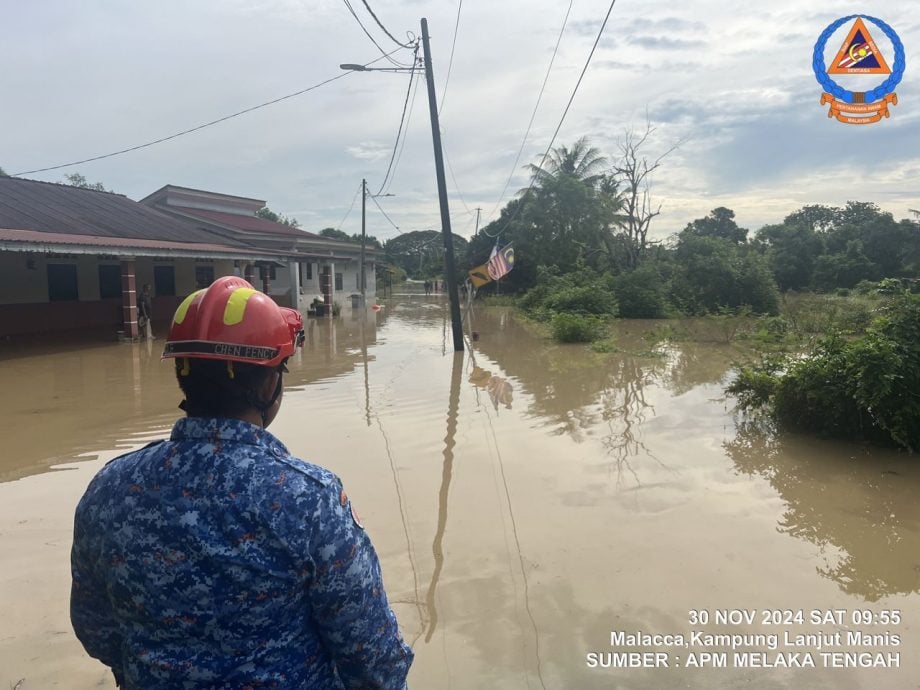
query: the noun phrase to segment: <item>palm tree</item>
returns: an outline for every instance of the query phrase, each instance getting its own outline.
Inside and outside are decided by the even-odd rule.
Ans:
[[[566,176],[582,183],[593,188],[604,176],[602,170],[607,163],[607,159],[603,156],[597,148],[589,146],[587,137],[582,137],[570,148],[563,146],[552,148],[540,165],[530,164],[525,167],[531,172],[532,182],[532,187],[538,189],[546,187],[550,182]]]

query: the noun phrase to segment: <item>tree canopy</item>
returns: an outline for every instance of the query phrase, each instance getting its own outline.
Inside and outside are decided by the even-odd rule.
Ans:
[[[77,172],[66,174],[65,178],[70,186],[104,192],[111,192],[100,182],[90,183],[83,175]]]
[[[319,235],[327,238],[359,244],[361,243],[361,235],[356,233],[349,235],[343,231],[330,227],[320,230]],[[366,235],[365,240],[366,246],[377,248],[381,248],[381,244],[375,236],[371,235]]]
[[[444,273],[445,251],[441,232],[433,230],[424,230],[403,233],[387,241],[384,245],[387,261],[405,271],[410,278],[417,279],[436,278]],[[468,240],[456,234],[452,233],[456,271],[461,275],[468,264]]]
[[[288,217],[277,213],[272,210],[267,206],[265,206],[257,211],[255,215],[261,218],[286,225],[293,228],[301,228],[299,221],[292,217]]]

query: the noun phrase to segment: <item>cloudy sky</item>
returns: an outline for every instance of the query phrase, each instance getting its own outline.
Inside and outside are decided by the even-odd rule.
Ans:
[[[644,151],[652,159],[681,142],[654,177],[652,192],[663,211],[652,231],[662,238],[720,204],[735,209],[740,224],[756,230],[807,203],[843,204],[850,199],[876,202],[899,218],[920,205],[920,66],[913,67],[913,47],[920,45],[920,2],[895,1],[805,3],[788,0],[761,2],[617,0],[603,37],[556,142],[567,146],[583,135],[613,160],[625,131],[655,127]],[[28,2],[0,2],[0,40],[5,58],[0,75],[0,165],[10,174],[69,162],[144,143],[310,86],[341,73],[339,63],[365,63],[381,56],[341,0],[46,0]],[[608,0],[574,0],[547,85],[519,163],[514,165],[569,6],[568,0],[467,0],[462,4],[449,82],[447,78],[459,0],[367,0],[396,39],[420,33],[419,18],[428,17],[446,153],[453,231],[470,236],[480,206],[484,225],[528,180],[522,165],[537,160],[548,145],[609,6]],[[408,74],[352,73],[321,88],[191,134],[132,153],[26,177],[57,182],[74,170],[136,200],[168,183],[264,199],[276,211],[298,218],[306,230],[341,225],[364,176],[373,192],[383,184],[407,92]],[[864,11],[895,28],[907,51],[907,69],[890,119],[869,127],[847,126],[828,119],[811,66],[815,42],[826,26],[839,17]],[[404,145],[381,205],[402,231],[440,227],[426,92],[423,81],[411,105]],[[350,0],[355,12],[386,52],[398,47],[377,27],[360,0]],[[368,201],[368,231],[384,239],[398,233]],[[892,46],[882,31],[868,25],[889,64],[894,62]],[[860,83],[837,78],[846,89],[872,88],[886,77],[872,76]],[[360,231],[360,202],[341,226],[350,233]],[[828,59],[843,43],[849,23],[827,42]],[[405,62],[411,54],[402,49],[392,57]]]

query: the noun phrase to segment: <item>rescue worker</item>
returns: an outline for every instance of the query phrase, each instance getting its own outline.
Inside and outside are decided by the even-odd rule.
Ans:
[[[175,423],[170,438],[112,460],[92,480],[76,511],[72,555],[71,621],[87,652],[111,668],[119,687],[134,689],[353,688],[402,689],[414,654],[403,640],[385,594],[377,555],[336,475],[321,467],[293,457],[279,440],[266,430],[280,410],[285,362],[303,340],[301,313],[280,307],[241,278],[230,275],[187,297],[174,314],[163,357],[174,358],[186,416]]]

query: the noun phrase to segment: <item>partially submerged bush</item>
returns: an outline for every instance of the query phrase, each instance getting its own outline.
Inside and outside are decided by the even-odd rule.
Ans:
[[[838,335],[822,339],[813,353],[804,359],[780,361],[775,359],[755,367],[743,368],[728,388],[728,392],[736,395],[741,409],[766,409],[781,426],[843,437],[860,437],[891,442],[910,450],[920,450],[920,300],[918,296],[904,295],[888,304],[863,337],[849,341]]]
[[[618,305],[608,277],[601,276],[589,269],[582,267],[577,272],[560,275],[556,269],[541,267],[539,271],[539,283],[519,300],[518,305],[533,317],[549,322],[553,337],[562,342],[590,342],[604,334],[604,318],[616,316]]]
[[[603,335],[605,329],[603,320],[594,316],[578,314],[559,313],[552,316],[551,327],[553,337],[560,342],[590,342],[599,338]]]

